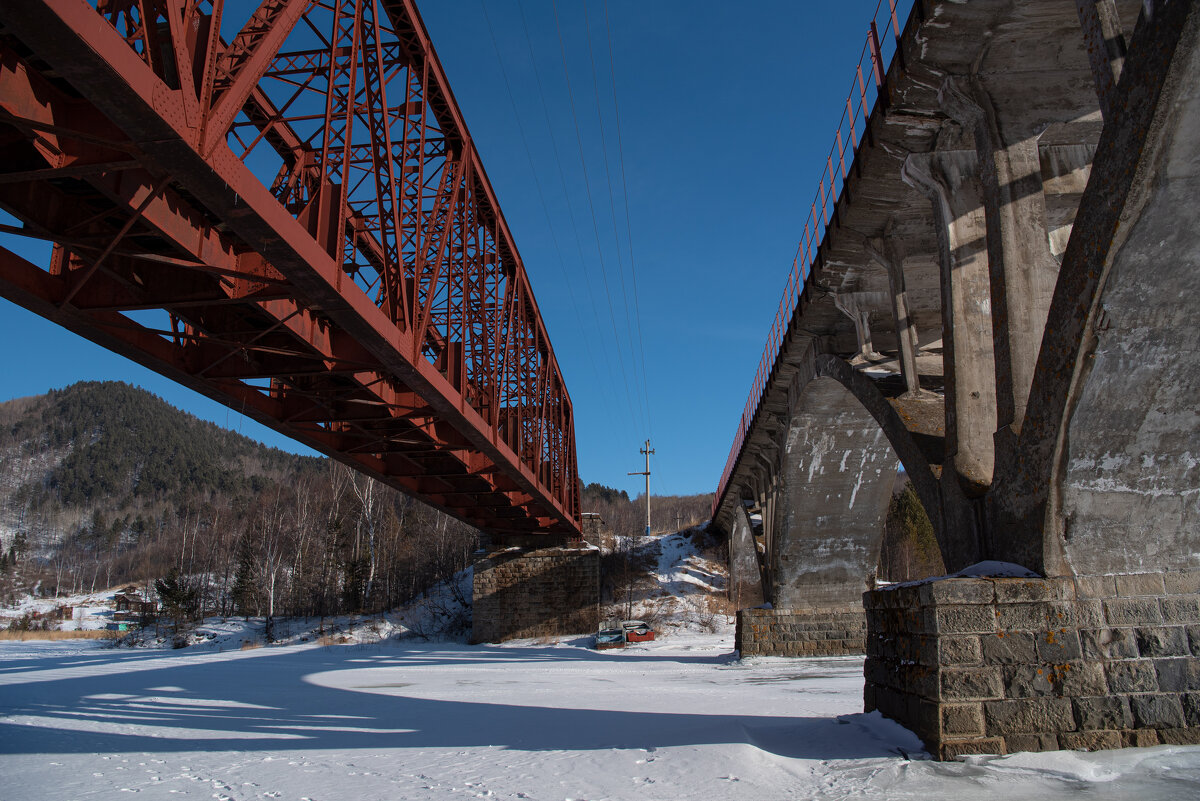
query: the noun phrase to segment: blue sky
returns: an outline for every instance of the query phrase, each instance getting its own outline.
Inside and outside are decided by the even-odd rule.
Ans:
[[[688,494],[715,490],[759,359],[877,0],[719,2],[715,0],[607,0],[614,68],[611,72],[604,0],[563,0],[555,6],[548,0],[484,0],[442,0],[420,0],[419,6],[525,263],[574,403],[581,478],[640,493],[641,445],[651,439],[652,494]],[[37,394],[81,380],[121,379],[144,387],[183,409],[281,448],[307,452],[280,435],[0,299],[0,399]],[[45,250],[0,234],[1,243],[42,264]],[[612,94],[614,74],[620,121],[620,147]]]

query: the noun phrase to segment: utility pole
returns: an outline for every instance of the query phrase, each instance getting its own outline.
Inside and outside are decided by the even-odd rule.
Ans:
[[[650,471],[649,464],[649,455],[654,454],[655,450],[649,448],[650,442],[647,438],[645,442],[645,447],[638,452],[645,455],[645,468],[644,472],[631,472],[626,475],[641,475],[645,476],[646,525],[645,526],[645,535],[649,537],[651,528],[650,519],[650,505],[649,482]]]
[[[677,511],[676,518],[676,532],[678,533],[681,529],[682,513]]]

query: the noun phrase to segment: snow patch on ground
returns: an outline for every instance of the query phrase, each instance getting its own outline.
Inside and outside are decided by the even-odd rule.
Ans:
[[[14,620],[33,614],[40,617],[51,615],[59,608],[68,606],[73,608],[71,619],[53,622],[56,630],[103,630],[113,620],[114,598],[123,588],[110,588],[92,593],[77,594],[55,598],[43,598],[28,594],[20,596],[14,605],[0,608],[0,628],[5,628]]]
[[[273,621],[274,642],[265,644],[264,619],[209,619],[194,628],[188,648],[172,650],[168,631],[144,636],[140,648],[115,648],[93,640],[0,642],[0,767],[5,801],[140,797],[160,800],[188,796],[219,799],[437,799],[446,798],[597,799],[668,798],[680,801],[857,798],[985,801],[1014,798],[1173,801],[1200,797],[1200,748],[1168,746],[1095,753],[1071,752],[968,757],[957,763],[932,763],[913,733],[876,712],[862,714],[863,658],[736,658],[732,620],[712,605],[726,586],[724,568],[697,551],[697,536],[683,531],[644,544],[657,550],[636,614],[656,614],[660,639],[614,651],[591,651],[591,636],[467,646],[461,626],[472,587],[469,570],[405,608],[383,616]],[[8,616],[64,604],[106,611],[113,592],[51,602],[28,599]],[[977,575],[1003,575],[1014,566],[979,565]]]
[[[956,573],[932,577],[901,583],[880,582],[877,588],[889,590],[901,587],[912,587],[953,578],[1043,578],[1036,573],[1024,567],[1014,563],[992,560],[985,560],[962,569]]]

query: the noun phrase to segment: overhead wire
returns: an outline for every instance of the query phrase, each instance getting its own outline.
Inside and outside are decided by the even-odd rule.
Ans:
[[[644,342],[639,301],[640,293],[638,288],[633,245],[631,218],[623,148],[623,141],[617,92],[611,28],[608,10],[608,0],[603,0],[606,35],[608,48],[615,123],[617,135],[618,151],[626,224],[626,239],[629,252],[629,261],[634,300],[636,328],[640,354],[647,428],[648,436],[653,437],[652,417],[649,402],[649,386],[647,373]]]
[[[527,132],[516,104],[508,72],[501,54],[494,27],[486,7],[486,0],[479,0],[488,29],[503,79],[510,104],[522,141],[546,222],[562,274],[564,283],[567,288],[576,320],[582,319],[582,314],[573,283],[566,268],[565,260],[556,230],[551,220],[544,190],[534,162]],[[593,349],[592,338],[584,336],[585,350],[594,375],[599,374],[598,365]],[[602,403],[610,417],[612,413],[611,404]],[[606,385],[601,381],[602,388]]]
[[[585,267],[586,263],[579,231],[579,226],[565,178],[565,172],[549,112],[545,89],[533,49],[528,23],[523,6],[518,0],[518,8],[521,16],[527,49],[537,85],[545,122],[549,134],[565,202],[571,222],[581,268]],[[595,294],[584,272],[584,284],[590,301],[598,335],[603,330]],[[615,371],[612,366],[611,353],[607,348],[600,348],[604,354],[609,376],[615,386]]]
[[[600,262],[600,271],[608,304],[615,343],[620,351],[620,336],[617,328],[616,317],[613,307],[612,295],[607,276],[607,267],[600,239],[598,224],[593,201],[583,142],[573,90],[570,80],[565,46],[557,9],[557,0],[552,0],[552,7],[559,43],[572,117],[575,129],[589,210],[591,215],[598,257]],[[626,391],[626,397],[632,421],[637,419],[638,415],[633,406],[632,397],[628,374],[624,361],[619,360]]]
[[[645,402],[646,397],[645,386],[638,388],[638,359],[634,349],[634,328],[630,313],[628,290],[624,274],[624,261],[622,254],[615,204],[615,197],[608,153],[608,147],[600,98],[600,91],[591,35],[590,17],[586,0],[582,4],[588,53],[591,70],[594,94],[609,202],[614,244],[617,255],[618,269],[626,326],[629,335],[627,339],[629,348],[630,362],[633,368],[635,388],[642,401],[640,410],[644,412],[648,426],[648,409]]]

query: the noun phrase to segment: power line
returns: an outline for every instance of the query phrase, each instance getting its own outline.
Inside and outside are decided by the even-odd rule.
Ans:
[[[562,275],[570,297],[576,320],[583,319],[573,285],[565,265],[565,261],[556,231],[550,217],[544,191],[534,163],[527,133],[516,103],[507,69],[502,58],[494,28],[486,7],[486,0],[480,0],[480,5],[486,22],[514,116],[516,121],[548,229],[550,233]],[[594,375],[599,372],[593,349],[591,337],[583,337],[588,360]],[[610,404],[602,403],[612,419],[613,413]],[[535,70],[537,64],[530,64]],[[617,422],[613,417],[612,422]]]
[[[538,90],[548,134],[549,134],[565,202],[571,222],[581,268],[585,269],[584,284],[590,301],[598,335],[602,330],[595,294],[586,276],[586,260],[583,253],[581,238],[579,234],[579,227],[565,179],[565,172],[550,117],[545,91],[532,46],[532,40],[523,6],[518,1],[518,8],[521,16],[526,45]],[[609,377],[615,385],[615,372],[612,366],[610,350],[602,348]]]
[[[628,341],[631,364],[633,368],[635,388],[637,384],[637,356],[634,351],[633,328],[629,307],[628,291],[624,275],[624,269],[615,204],[614,190],[608,155],[607,140],[601,107],[599,86],[590,30],[590,17],[586,1],[584,0],[583,7],[586,39],[593,83],[593,89],[598,121],[604,167],[610,205],[610,213],[615,246],[618,262],[618,271],[627,329],[629,333]],[[644,408],[646,395],[644,385],[639,392]],[[648,409],[646,419],[648,427]]]
[[[565,47],[557,10],[557,1],[553,0],[552,6],[559,43],[572,117],[576,134],[588,205],[592,220],[597,252],[601,267],[600,271],[607,299],[613,331],[614,341],[620,352],[620,338],[613,309],[612,296],[607,277],[607,266],[604,258],[590,186],[590,182],[583,145],[580,126],[569,75]],[[633,406],[628,374],[623,361],[619,361],[626,391],[626,398],[632,419],[636,419],[638,415]]]
[[[608,11],[608,1],[603,1],[607,42],[610,62],[610,73],[617,135],[618,149],[627,232],[627,244],[629,251],[629,259],[635,307],[635,320],[641,358],[641,365],[643,377],[644,399],[648,433],[653,437],[652,419],[649,403],[649,392],[643,334],[641,320],[639,295],[633,247],[631,217],[629,206],[629,195],[627,185],[622,133],[615,75],[615,61],[613,53],[612,37]]]

